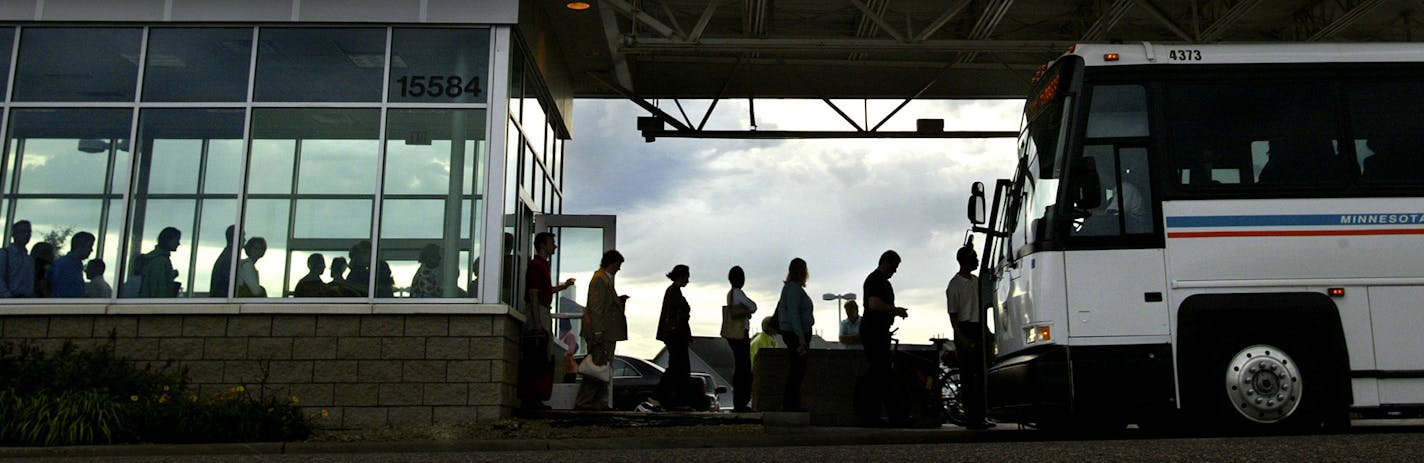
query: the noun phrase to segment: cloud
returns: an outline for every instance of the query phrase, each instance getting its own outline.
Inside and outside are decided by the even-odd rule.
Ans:
[[[905,343],[927,343],[928,337],[949,335],[943,290],[955,268],[953,256],[969,226],[964,212],[970,184],[1011,175],[1015,157],[1013,140],[920,139],[758,140],[661,139],[645,144],[633,123],[640,110],[627,101],[578,101],[574,117],[597,122],[578,127],[566,155],[565,214],[617,214],[619,248],[628,259],[618,277],[620,290],[633,296],[629,303],[631,340],[619,351],[651,358],[662,345],[652,339],[667,272],[676,263],[692,267],[692,284],[684,291],[693,307],[693,332],[700,336],[717,336],[728,268],[740,264],[748,274],[747,292],[768,314],[775,306],[790,258],[807,259],[812,277],[806,289],[817,302],[817,333],[834,341],[838,316],[835,302],[820,302],[821,293],[862,292],[861,284],[884,249],[896,249],[906,260],[894,280],[900,305],[910,308],[912,323],[903,323],[897,336]],[[1020,103],[1007,101],[915,102],[907,106],[881,130],[911,130],[917,117],[944,118],[947,130],[1014,130]],[[758,128],[841,129],[850,125],[819,101],[757,101]],[[721,103],[708,127],[748,129],[744,101]],[[870,114],[846,112],[873,125],[899,102],[871,102]],[[695,122],[701,112],[689,111]]]

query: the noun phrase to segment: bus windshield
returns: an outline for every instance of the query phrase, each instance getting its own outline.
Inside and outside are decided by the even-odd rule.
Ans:
[[[1061,169],[1062,130],[1065,112],[1070,99],[1059,90],[1067,88],[1065,84],[1070,73],[1059,73],[1058,69],[1068,66],[1057,66],[1050,74],[1043,76],[1032,94],[1038,96],[1029,102],[1025,110],[1024,128],[1019,143],[1019,164],[1012,189],[1008,195],[1002,230],[1009,235],[999,257],[1015,259],[1031,252],[1034,245],[1048,238],[1047,231],[1054,229],[1049,222],[1053,220],[1053,206],[1057,201]]]

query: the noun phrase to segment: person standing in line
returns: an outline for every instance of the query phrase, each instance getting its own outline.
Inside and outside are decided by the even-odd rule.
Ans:
[[[742,288],[745,282],[745,275],[741,266],[734,266],[729,270],[728,277],[731,288],[727,294],[727,304],[724,308],[721,332],[722,337],[726,339],[734,360],[733,389],[733,412],[737,413],[752,412],[750,405],[752,390],[753,373],[751,369],[749,328],[750,320],[757,309],[756,303],[746,296]]]
[[[53,296],[51,285],[47,277],[55,259],[56,250],[54,245],[48,242],[42,241],[31,247],[31,256],[33,259],[35,272],[34,279],[34,291],[35,297],[42,298],[48,298]]]
[[[31,223],[26,220],[20,220],[12,224],[10,232],[11,244],[0,250],[0,294],[0,298],[27,298],[34,297],[35,269],[34,260],[26,248],[31,239],[32,233]]]
[[[761,331],[752,338],[749,344],[749,360],[750,370],[755,372],[755,364],[758,352],[764,348],[774,348],[783,347],[777,337],[780,333],[773,317],[768,316],[763,318],[761,322]]]
[[[666,276],[671,282],[664,294],[656,334],[656,339],[663,342],[668,355],[667,367],[660,379],[653,397],[648,401],[654,411],[663,408],[671,410],[690,411],[686,392],[690,379],[689,345],[691,340],[690,325],[690,306],[681,290],[688,284],[690,277],[690,267],[678,263]]]
[[[551,329],[552,324],[551,313],[554,294],[572,286],[576,282],[572,277],[557,286],[552,284],[551,258],[557,248],[555,234],[541,231],[534,238],[535,254],[527,268],[525,281],[526,287],[525,301],[530,310],[522,334],[518,389],[521,407],[530,410],[542,410],[550,408],[543,403],[552,396],[554,363]],[[435,264],[439,264],[438,255]]]
[[[439,245],[428,243],[422,247],[418,260],[420,265],[412,280],[410,287],[410,298],[437,298],[443,296],[441,271],[440,267],[443,260],[442,251]]]
[[[848,300],[844,306],[846,318],[840,322],[839,340],[845,350],[862,350],[863,348],[860,333],[862,319],[859,314],[858,310],[858,306],[854,300]]]
[[[178,273],[171,264],[171,253],[176,252],[181,242],[181,232],[175,227],[166,227],[160,231],[157,244],[154,249],[141,257],[141,280],[137,296],[141,298],[169,298],[178,297],[180,285],[176,280]]]
[[[809,278],[809,273],[806,261],[798,257],[791,261],[776,310],[782,337],[787,347],[790,351],[788,375],[783,395],[783,411],[794,412],[805,412],[801,402],[801,387],[806,372],[807,356],[809,352],[809,342],[814,322],[812,301],[804,288]]]
[[[867,309],[861,320],[860,335],[868,363],[867,396],[859,398],[866,401],[857,408],[865,415],[861,418],[870,425],[884,425],[880,418],[882,406],[891,424],[902,424],[906,418],[898,400],[893,383],[890,348],[891,341],[890,330],[895,316],[907,317],[907,310],[896,306],[893,288],[889,280],[896,273],[901,262],[900,256],[894,250],[887,250],[881,255],[876,269],[869,274],[862,285]]]
[[[295,297],[323,297],[329,295],[327,289],[327,283],[322,281],[321,276],[326,271],[326,262],[323,254],[319,253],[314,253],[309,256],[307,260],[308,274],[299,280],[294,289],[292,295]]]
[[[237,297],[254,297],[263,298],[267,297],[266,289],[260,284],[260,276],[255,266],[256,261],[265,256],[267,249],[267,244],[264,237],[255,237],[248,240],[243,248],[248,258],[239,261],[237,286],[235,291]]]
[[[326,293],[332,297],[355,297],[359,295],[346,278],[348,266],[348,261],[346,257],[334,257],[330,263],[330,280],[327,284]]]
[[[85,285],[85,298],[97,298],[108,299],[113,297],[113,290],[111,286],[105,279],[103,275],[106,270],[106,263],[101,259],[92,259],[85,265],[85,275],[89,280]]]
[[[628,295],[618,295],[614,283],[614,277],[624,262],[623,255],[614,249],[604,253],[600,261],[600,267],[590,279],[581,333],[587,344],[589,356],[594,365],[611,367],[617,341],[627,340],[626,302]],[[611,399],[610,383],[584,375],[576,399],[576,408],[583,410],[607,410]]]
[[[50,282],[53,296],[57,298],[80,298],[85,297],[84,262],[92,253],[96,238],[92,233],[82,231],[75,234],[71,239],[70,251],[56,260],[47,273],[45,278]]]
[[[954,340],[961,364],[963,402],[969,429],[986,429],[994,425],[985,418],[984,373],[985,364],[984,339],[984,326],[981,321],[977,277],[972,273],[978,265],[978,257],[971,245],[965,245],[959,249],[956,256],[960,269],[950,280],[946,289],[947,309],[954,333]]]
[[[226,245],[214,262],[210,277],[209,296],[225,298],[229,295],[229,285],[231,281],[233,246],[236,230],[234,225],[229,225],[225,230]]]

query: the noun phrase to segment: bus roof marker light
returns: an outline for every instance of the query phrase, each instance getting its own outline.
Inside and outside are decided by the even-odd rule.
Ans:
[[[1338,288],[1328,288],[1327,292],[1329,296],[1334,297],[1345,297],[1345,288],[1341,288],[1337,287]]]
[[[1107,53],[1103,55],[1104,62],[1105,61],[1111,62],[1115,61],[1119,61],[1120,57],[1118,53]]]

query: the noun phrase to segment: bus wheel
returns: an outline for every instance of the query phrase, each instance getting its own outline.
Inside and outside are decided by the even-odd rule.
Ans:
[[[1300,364],[1281,348],[1265,344],[1255,344],[1240,349],[1226,362],[1224,384],[1227,401],[1239,416],[1253,422],[1268,426],[1283,423],[1299,413],[1306,386],[1301,371]]]

